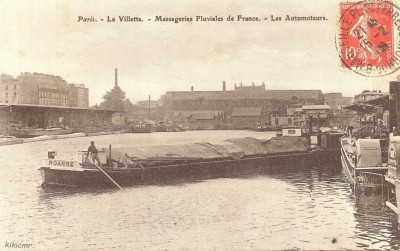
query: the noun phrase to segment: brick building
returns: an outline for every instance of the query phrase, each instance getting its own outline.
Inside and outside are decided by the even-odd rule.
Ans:
[[[340,110],[344,107],[351,104],[353,99],[352,97],[345,97],[341,94],[343,93],[325,93],[323,94],[324,96],[325,102],[330,106],[332,110]]]
[[[354,98],[354,103],[359,103],[364,102],[378,98],[386,95],[388,93],[383,93],[379,90],[380,91],[375,90],[371,91],[367,90],[365,90],[360,94],[356,95]]]
[[[278,113],[279,114],[286,114],[286,109],[289,104],[298,103],[324,104],[324,98],[320,90],[265,90],[265,85],[257,86],[235,86],[235,90],[227,91],[225,88],[225,83],[222,91],[182,91],[168,92],[159,99],[165,109],[174,111],[195,110],[221,110],[230,115],[234,108],[245,107],[262,107],[267,115]]]
[[[12,103],[19,104],[21,101],[21,97],[20,84],[18,80],[11,76],[10,75],[2,74],[0,77],[0,103]]]
[[[272,115],[283,115],[287,113],[287,107],[293,104],[309,104],[324,105],[324,96],[320,90],[265,90],[265,84],[246,86],[235,84],[234,90],[227,91],[225,82],[224,80],[221,91],[194,91],[192,86],[192,91],[180,91],[168,92],[159,99],[160,105],[165,111],[208,111],[215,110],[222,111],[225,123],[232,123],[234,128],[254,128],[258,122],[263,121],[270,123]]]
[[[0,80],[0,103],[9,104],[26,104],[47,106],[68,107],[77,107],[88,108],[88,89],[83,85],[69,84],[63,79],[61,77],[47,74],[35,73],[22,73],[15,78],[8,75],[1,75]]]
[[[231,116],[232,125],[233,124],[235,129],[254,129],[255,125],[259,122],[263,120],[264,116],[263,115],[263,108],[261,107],[234,107]]]
[[[193,111],[189,117],[188,120],[188,128],[192,130],[208,130],[215,129],[215,128],[218,123],[218,122],[222,116],[223,111]]]
[[[70,84],[69,87],[69,106],[72,107],[89,107],[88,101],[89,101],[88,95],[89,97],[89,92],[88,88],[84,87],[86,86],[82,84]]]

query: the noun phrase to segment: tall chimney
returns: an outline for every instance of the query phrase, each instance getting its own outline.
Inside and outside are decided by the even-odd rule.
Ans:
[[[223,91],[226,91],[226,84],[224,80],[223,83]]]
[[[115,87],[119,86],[118,85],[118,70],[119,69],[115,68]]]
[[[194,89],[193,86],[191,86],[191,90],[193,93]]]

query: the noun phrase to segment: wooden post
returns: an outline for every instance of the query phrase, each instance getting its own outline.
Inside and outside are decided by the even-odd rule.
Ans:
[[[151,98],[149,94],[149,98],[148,111],[148,118],[150,121],[150,116],[151,102]]]
[[[397,131],[398,131],[400,124],[399,111],[400,113],[400,82],[396,81],[392,81],[390,82],[389,99],[389,132],[393,132],[393,127],[395,127]]]
[[[112,162],[111,159],[112,161],[111,148],[111,144],[109,145],[109,149],[108,164],[110,168],[112,166]]]

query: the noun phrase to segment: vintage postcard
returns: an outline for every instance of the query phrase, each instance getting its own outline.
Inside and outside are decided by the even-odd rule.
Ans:
[[[365,250],[400,250],[399,214],[400,192],[400,73],[400,0],[344,1],[235,0],[145,1],[20,0],[0,2],[0,170],[0,250]]]

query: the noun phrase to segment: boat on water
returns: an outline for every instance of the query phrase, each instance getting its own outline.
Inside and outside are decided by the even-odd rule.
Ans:
[[[14,136],[20,138],[31,138],[41,136],[46,136],[59,135],[70,134],[74,132],[74,128],[69,128],[65,126],[53,126],[49,127],[45,128],[47,129],[41,128],[27,128],[23,129],[23,128],[15,130],[12,134]]]
[[[277,131],[283,129],[280,127],[278,127],[270,125],[265,122],[258,122],[254,130],[257,131],[263,132],[266,131]]]
[[[153,126],[151,125],[145,124],[147,125],[143,124],[140,124],[132,126],[131,131],[133,133],[152,133],[153,131]]]
[[[347,177],[349,182],[352,186],[352,188],[361,187],[375,187],[384,186],[384,177],[388,171],[387,156],[387,148],[388,140],[384,138],[380,139],[362,138],[358,138],[351,135],[349,136],[344,136],[340,138],[341,150],[341,161],[343,170]]]
[[[9,135],[0,135],[0,146],[4,145],[8,145],[17,144],[23,143],[23,140],[22,139],[18,139],[17,137]]]
[[[140,122],[134,123],[131,127],[131,132],[134,133],[152,133],[154,131],[155,125],[154,127],[154,122],[150,121],[143,121],[145,122]]]
[[[317,151],[311,149],[307,138],[301,137],[287,137],[283,136],[265,140],[250,138],[229,139],[219,144],[201,143],[177,145],[168,145],[141,147],[125,147],[111,148],[111,146],[100,155],[100,159],[103,164],[99,167],[86,158],[85,152],[78,152],[78,159],[73,161],[69,160],[56,159],[51,157],[45,160],[43,164],[39,169],[42,177],[43,186],[102,187],[114,186],[107,175],[111,177],[117,183],[122,186],[130,186],[154,182],[158,184],[168,180],[197,180],[229,176],[229,174],[262,172],[273,166],[309,166],[320,161],[315,155]],[[333,156],[329,152],[326,156]]]
[[[184,131],[183,127],[180,125],[174,123],[170,121],[161,121],[155,125],[155,131],[160,132],[177,132]]]

